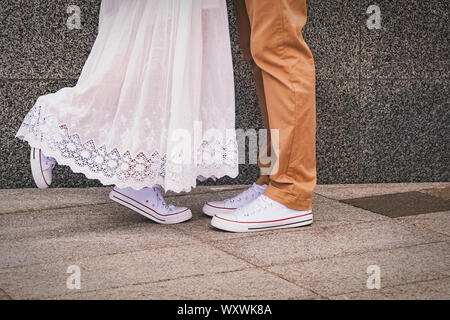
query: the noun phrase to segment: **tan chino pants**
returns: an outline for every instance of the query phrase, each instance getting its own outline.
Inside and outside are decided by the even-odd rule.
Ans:
[[[307,11],[306,0],[235,0],[241,51],[252,67],[257,94],[261,110],[263,124],[266,129],[279,129],[279,144],[276,153],[278,170],[269,175],[261,175],[257,182],[259,184],[269,184],[264,195],[295,210],[310,210],[312,194],[316,184],[316,161],[315,146],[316,124],[315,87],[315,68],[311,51],[303,39],[302,30],[307,20]],[[259,166],[263,167],[260,161]]]

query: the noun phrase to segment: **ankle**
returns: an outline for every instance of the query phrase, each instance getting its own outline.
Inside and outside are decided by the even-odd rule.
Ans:
[[[261,175],[256,182],[256,184],[261,186],[268,185],[269,185],[270,181],[270,177],[267,175]]]

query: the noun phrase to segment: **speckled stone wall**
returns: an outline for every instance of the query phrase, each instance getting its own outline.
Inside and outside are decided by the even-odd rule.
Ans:
[[[305,30],[305,36],[314,54],[317,68],[317,111],[318,117],[317,150],[319,183],[365,183],[388,182],[449,181],[449,79],[449,2],[445,0],[382,0],[378,1],[354,0],[309,0],[309,22]],[[13,138],[25,114],[39,95],[53,92],[63,87],[74,86],[96,36],[100,0],[63,0],[35,1],[3,0],[0,7],[0,145],[0,188],[33,187],[28,162],[28,145]],[[260,127],[259,113],[250,70],[239,53],[232,2],[228,0],[235,69],[237,105],[237,126],[243,129]],[[81,175],[71,173],[67,167],[57,167],[54,185],[58,187],[81,187],[98,185],[97,181],[89,181]],[[239,179],[222,179],[217,183],[251,183],[257,175],[257,167],[242,164]],[[66,25],[68,5],[79,5],[82,16],[82,29],[69,30]],[[381,10],[381,29],[369,30],[366,25],[368,6],[377,4]]]

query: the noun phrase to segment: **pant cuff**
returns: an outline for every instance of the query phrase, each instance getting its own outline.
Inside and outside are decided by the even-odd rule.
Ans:
[[[289,193],[285,191],[276,188],[271,185],[269,185],[265,191],[264,195],[275,201],[280,203],[291,209],[301,211],[307,211],[312,210],[312,199],[304,199],[296,197]]]
[[[261,175],[256,182],[256,184],[261,185],[269,185],[270,181],[270,177],[267,175]]]

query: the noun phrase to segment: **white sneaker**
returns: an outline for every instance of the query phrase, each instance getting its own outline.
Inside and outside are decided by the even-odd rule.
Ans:
[[[51,185],[52,181],[52,172],[56,164],[56,160],[54,158],[46,157],[40,149],[35,148],[31,148],[30,157],[30,164],[33,178],[36,185],[39,189],[46,189]]]
[[[267,185],[262,186],[254,183],[251,187],[243,192],[232,198],[221,201],[214,201],[206,203],[202,209],[203,213],[209,216],[213,216],[217,214],[227,213],[243,206],[253,201],[257,198],[264,192],[267,187]]]
[[[174,224],[183,222],[192,218],[192,212],[188,208],[182,207],[176,207],[166,203],[163,197],[159,186],[155,186],[151,188],[145,188],[138,191],[131,188],[122,189],[115,187],[110,193],[109,198],[114,201],[160,224]]]
[[[213,217],[211,224],[215,227],[222,230],[234,232],[249,232],[262,231],[266,230],[304,226],[312,224],[313,220],[313,216],[312,211],[299,211],[291,209],[271,199],[264,195],[262,195],[249,204],[234,211],[226,214],[219,214]]]

